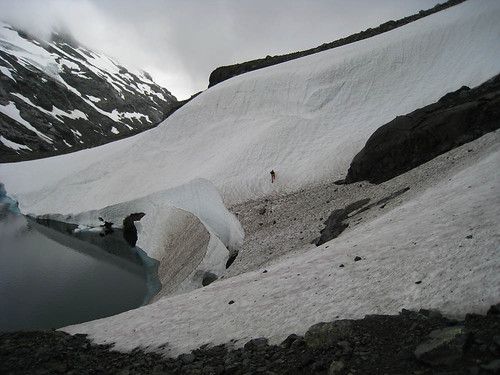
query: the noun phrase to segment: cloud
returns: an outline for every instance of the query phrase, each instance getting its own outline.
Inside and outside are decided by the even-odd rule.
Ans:
[[[254,0],[250,1],[220,0],[186,0],[182,1],[132,0],[0,0],[2,19],[39,36],[48,37],[53,28],[66,29],[83,44],[114,57],[125,65],[130,65],[149,71],[155,79],[179,98],[185,98],[207,87],[209,74],[216,67],[252,59],[310,48],[377,25],[386,21],[402,17],[436,5],[437,0],[380,0],[375,3],[371,0],[346,1],[340,0]]]

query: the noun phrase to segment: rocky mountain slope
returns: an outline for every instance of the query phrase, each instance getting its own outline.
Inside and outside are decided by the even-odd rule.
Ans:
[[[148,73],[126,68],[107,56],[84,47],[67,35],[54,32],[49,42],[15,29],[8,24],[0,23],[0,162],[25,160],[65,153],[95,146],[134,134],[155,126],[177,107],[177,100],[169,91],[155,83]]]

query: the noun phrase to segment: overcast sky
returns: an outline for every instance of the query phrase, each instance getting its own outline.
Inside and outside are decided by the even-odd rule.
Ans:
[[[168,89],[179,99],[184,99],[197,92],[206,89],[209,75],[216,67],[277,54],[281,54],[314,47],[374,26],[392,19],[397,19],[434,6],[440,0],[0,0],[1,19],[40,35],[47,35],[54,26],[67,28],[76,39],[86,46],[103,52],[115,58],[124,65],[144,69],[152,75],[155,81]]]

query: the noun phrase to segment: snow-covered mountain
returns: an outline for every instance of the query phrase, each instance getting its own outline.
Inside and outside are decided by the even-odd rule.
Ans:
[[[165,265],[160,278],[167,272],[170,251],[177,251],[178,257],[172,262],[187,264],[178,293],[200,285],[209,270],[219,277],[231,252],[238,249],[244,239],[236,218],[223,206],[258,199],[271,201],[312,186],[331,183],[346,176],[349,164],[375,130],[395,118],[432,103],[463,86],[474,87],[500,73],[500,2],[493,0],[468,0],[462,4],[372,38],[232,78],[203,92],[155,128],[129,138],[95,148],[46,159],[0,165],[0,178],[10,196],[18,200],[21,211],[90,226],[100,225],[98,217],[118,223],[132,213],[146,213],[138,223],[138,245]],[[498,210],[500,185],[498,139],[494,138],[481,157],[423,191],[416,192],[406,201],[313,250],[306,249],[299,255],[280,258],[267,268],[218,281],[188,293],[163,297],[148,306],[108,318],[64,329],[73,333],[87,333],[99,343],[116,342],[116,349],[131,350],[138,346],[174,355],[207,343],[220,344],[232,340],[239,345],[252,337],[267,336],[274,344],[293,332],[301,334],[313,323],[337,318],[355,318],[371,313],[395,313],[402,308],[435,308],[447,313],[484,312],[499,296]],[[203,256],[194,261],[192,253],[182,252],[183,238],[193,241]],[[276,181],[271,183],[269,171],[276,171]],[[363,257],[363,262],[352,262],[355,255]]]
[[[65,153],[102,144],[125,137],[155,126],[165,118],[177,101],[169,91],[156,84],[147,72],[126,68],[111,58],[82,46],[71,37],[54,32],[50,40],[46,41],[18,30],[2,22],[0,26],[0,161],[17,161]]]

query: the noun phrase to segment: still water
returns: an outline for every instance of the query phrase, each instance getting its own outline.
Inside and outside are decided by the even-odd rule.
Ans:
[[[140,306],[144,301],[148,293],[146,282],[146,271],[137,256],[126,247],[111,253],[90,242],[69,236],[61,232],[39,224],[20,215],[9,212],[0,209],[0,331],[9,331],[39,328],[58,328],[68,325],[113,315]],[[98,234],[93,236],[95,243],[100,241]],[[103,240],[110,241],[107,235]]]

